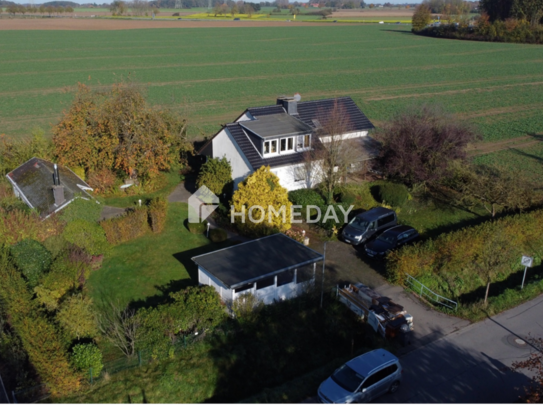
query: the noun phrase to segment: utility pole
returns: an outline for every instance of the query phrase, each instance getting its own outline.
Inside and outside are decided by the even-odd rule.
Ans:
[[[320,308],[324,307],[323,306],[323,301],[324,283],[324,278],[325,266],[326,250],[326,246],[327,242],[325,242],[324,245],[323,263],[322,270],[321,292],[321,297]]]

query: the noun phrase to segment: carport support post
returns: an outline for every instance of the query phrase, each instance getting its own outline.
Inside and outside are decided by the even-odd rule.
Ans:
[[[324,280],[325,264],[326,248],[326,244],[327,242],[324,243],[323,263],[322,272],[321,291],[321,297],[320,308],[322,308],[323,304],[323,300],[324,284]]]
[[[523,288],[523,287],[525,280],[527,270],[527,266],[526,266],[524,271],[521,287],[521,291]]]

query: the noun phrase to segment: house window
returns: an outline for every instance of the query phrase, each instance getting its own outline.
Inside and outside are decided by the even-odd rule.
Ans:
[[[306,172],[304,166],[299,166],[294,169],[294,182],[299,182],[306,181]]]
[[[277,140],[272,140],[270,141],[266,141],[264,144],[264,154],[276,154],[277,152]]]
[[[284,138],[280,140],[280,151],[282,152],[286,152],[293,151],[294,149],[294,138],[292,137],[288,138]]]
[[[264,278],[262,279],[257,281],[257,290],[272,286],[276,285],[275,284],[275,276],[273,276],[271,277]]]
[[[281,286],[295,282],[294,281],[294,270],[289,270],[282,273],[278,274],[277,279],[277,287]]]
[[[311,141],[311,136],[308,134],[304,135],[306,136],[298,136],[298,140],[296,142],[296,149],[299,150],[304,150],[308,148]]]

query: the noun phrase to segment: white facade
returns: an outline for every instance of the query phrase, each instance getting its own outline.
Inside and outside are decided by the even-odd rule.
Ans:
[[[284,284],[280,284],[278,275],[270,277],[274,279],[273,285],[258,289],[258,282],[252,283],[249,288],[242,291],[238,291],[227,287],[223,284],[200,265],[198,269],[198,279],[200,285],[208,285],[213,286],[220,296],[223,301],[230,303],[243,294],[251,293],[259,300],[266,304],[270,304],[276,301],[281,301],[297,297],[303,293],[315,283],[315,276],[316,262],[309,266],[312,267],[312,278],[308,280],[300,282],[298,269],[294,269],[294,277],[292,282]]]
[[[230,163],[232,168],[232,176],[235,189],[237,189],[237,185],[253,172],[252,168],[245,156],[226,128],[223,128],[212,141],[212,149],[214,158],[219,158],[226,157]]]

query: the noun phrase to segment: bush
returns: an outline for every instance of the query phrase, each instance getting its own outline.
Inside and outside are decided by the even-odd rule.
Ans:
[[[218,229],[210,229],[209,233],[209,237],[211,241],[215,243],[219,243],[224,241],[228,239],[227,233],[225,230],[217,228]]]
[[[368,210],[378,206],[378,202],[374,198],[371,192],[372,183],[364,182],[365,183],[343,185],[339,192],[339,198],[342,203],[347,206],[353,205],[355,209],[361,209]]]
[[[149,229],[148,216],[146,208],[135,207],[128,211],[124,216],[110,219],[101,222],[100,224],[104,230],[108,242],[113,245],[119,244],[145,235]]]
[[[84,199],[80,197],[69,204],[62,212],[60,218],[64,221],[68,223],[78,219],[81,219],[92,223],[96,223],[100,219],[102,210],[102,206],[95,201],[90,199]]]
[[[86,220],[79,219],[73,221],[67,225],[63,235],[64,239],[69,242],[82,249],[90,255],[94,256],[102,254],[106,252],[108,248],[108,245],[104,231],[100,225],[86,221]]]
[[[191,233],[196,234],[203,234],[206,232],[207,228],[207,222],[203,221],[205,222],[197,223],[188,223],[188,229]]]
[[[67,247],[67,243],[65,239],[64,239],[62,235],[54,235],[56,236],[51,236],[44,240],[43,243],[44,247],[50,252],[53,260],[57,258]]]
[[[166,221],[168,204],[166,198],[158,197],[151,200],[148,207],[148,211],[149,221],[151,229],[154,233],[161,233],[164,229]]]
[[[497,220],[486,222],[480,225],[441,235],[436,239],[412,246],[406,246],[389,254],[387,264],[387,277],[391,282],[403,283],[406,273],[417,278],[434,291],[448,298],[456,298],[463,295],[470,295],[490,282],[502,281],[521,268],[520,261],[523,254],[533,255],[535,264],[541,263],[541,254],[535,249],[543,246],[543,211],[539,210],[529,213],[506,217]],[[486,265],[491,262],[492,266],[490,272]]]
[[[381,203],[385,203],[394,207],[400,207],[408,201],[409,195],[407,188],[402,184],[391,183],[387,183],[382,185],[378,185],[372,188],[372,190],[375,189],[375,196]]]
[[[325,202],[323,197],[317,192],[311,189],[300,189],[298,190],[290,191],[288,194],[289,201],[294,205],[301,205],[305,208],[308,205],[322,206]]]
[[[333,231],[335,227],[336,231],[345,224],[345,217],[344,212],[348,211],[349,205],[344,204],[340,203],[341,204],[324,205],[320,207],[321,215],[318,223],[317,224],[327,231]],[[337,216],[337,220],[328,216],[327,218],[326,215],[328,213],[333,216],[334,212]]]
[[[0,244],[12,245],[24,239],[33,239],[42,242],[48,237],[62,233],[63,224],[57,216],[52,216],[45,220],[41,220],[38,214],[27,210],[15,209],[8,211],[4,209],[0,208]]]
[[[102,354],[100,350],[96,345],[91,343],[87,344],[76,344],[72,350],[71,360],[74,367],[78,370],[87,373],[92,368],[92,377],[98,377],[103,369]]]
[[[222,158],[212,158],[202,165],[197,181],[197,185],[199,188],[205,185],[210,190],[222,200],[224,194],[228,199],[231,195],[233,190],[232,169],[229,161],[224,157]]]
[[[11,254],[16,265],[25,277],[30,287],[35,287],[39,282],[39,280],[44,272],[48,270],[51,264],[51,254],[43,245],[36,241],[31,239],[26,239],[16,244],[11,247]]]

